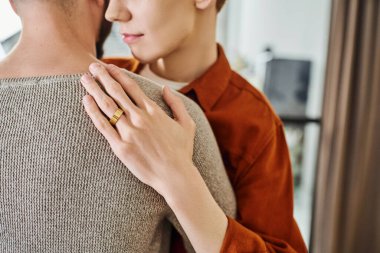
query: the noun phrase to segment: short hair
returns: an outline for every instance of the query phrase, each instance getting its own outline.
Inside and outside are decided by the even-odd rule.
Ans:
[[[216,7],[218,12],[221,10],[224,5],[226,1],[227,0],[217,0],[216,3]]]

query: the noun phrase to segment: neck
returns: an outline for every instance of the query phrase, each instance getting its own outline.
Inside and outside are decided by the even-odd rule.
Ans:
[[[217,55],[216,32],[216,19],[211,15],[204,15],[203,20],[196,26],[195,33],[190,36],[181,46],[168,55],[150,63],[150,67],[153,72],[158,75],[169,80],[180,82],[190,82],[196,79],[204,73],[214,64],[217,59],[218,53]]]
[[[6,59],[0,63],[0,72],[0,76],[13,77],[52,75],[80,73],[87,71],[89,64],[96,60],[95,35],[87,33],[80,33],[74,29],[62,12],[51,8],[46,7],[42,10],[40,5],[34,7],[31,5],[28,13],[24,13],[22,17],[23,29],[19,42]],[[86,27],[84,24],[78,27]]]

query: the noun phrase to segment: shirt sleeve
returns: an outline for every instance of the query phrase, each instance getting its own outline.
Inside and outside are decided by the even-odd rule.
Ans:
[[[296,223],[293,217],[293,181],[290,158],[285,138],[283,126],[279,123],[273,132],[267,143],[260,152],[256,159],[250,163],[247,162],[245,168],[236,168],[235,189],[236,198],[238,203],[238,218],[235,220],[228,216],[228,228],[222,246],[221,253],[239,253],[248,252],[252,253],[271,252],[286,253],[297,252],[302,253],[307,252],[303,239]]]

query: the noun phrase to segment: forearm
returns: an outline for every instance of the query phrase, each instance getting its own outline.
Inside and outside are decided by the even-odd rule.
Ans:
[[[176,182],[169,186],[165,190],[164,196],[168,204],[175,214],[191,243],[197,253],[204,253],[220,252],[221,247],[224,239],[228,223],[227,217],[214,199],[197,169],[193,166],[187,170],[186,169],[187,175],[178,176],[180,177],[176,180],[172,180]]]

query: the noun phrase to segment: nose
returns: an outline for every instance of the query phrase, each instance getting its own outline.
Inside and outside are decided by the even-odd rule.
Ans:
[[[113,22],[124,22],[129,21],[132,17],[131,13],[126,5],[126,1],[120,0],[110,0],[108,7],[105,14],[105,17],[108,21]]]

